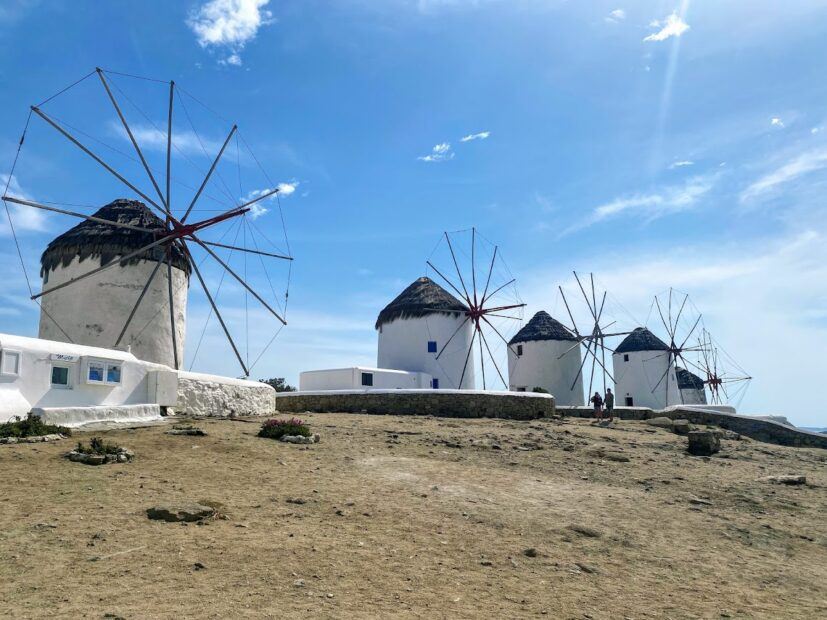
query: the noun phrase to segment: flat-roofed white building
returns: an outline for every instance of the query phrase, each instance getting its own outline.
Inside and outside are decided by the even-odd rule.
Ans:
[[[306,371],[300,373],[299,387],[300,391],[324,391],[361,389],[365,390],[382,389],[429,389],[432,385],[432,377],[427,373],[368,367],[355,366],[347,368]]]

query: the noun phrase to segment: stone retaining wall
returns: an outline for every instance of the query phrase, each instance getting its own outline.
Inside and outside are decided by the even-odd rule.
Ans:
[[[501,418],[523,420],[534,419],[555,414],[554,398],[545,394],[458,390],[388,390],[356,391],[277,393],[276,398],[276,408],[282,412],[333,412],[402,415],[429,415],[460,418]]]
[[[827,435],[799,429],[770,420],[690,408],[677,408],[660,411],[644,408],[635,408],[617,407],[614,414],[621,419],[642,420],[663,416],[673,419],[685,419],[694,424],[705,425],[714,425],[760,441],[782,445],[800,447],[813,447],[827,449]],[[557,412],[563,415],[577,417],[593,417],[593,409],[586,407],[559,407]]]

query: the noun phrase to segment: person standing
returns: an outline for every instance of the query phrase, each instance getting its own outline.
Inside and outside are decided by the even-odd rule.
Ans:
[[[603,406],[603,399],[597,391],[596,391],[589,401],[593,403],[595,416],[598,423],[602,420]]]
[[[613,422],[614,399],[614,395],[611,388],[607,388],[604,400],[606,413],[607,413],[609,423]]]

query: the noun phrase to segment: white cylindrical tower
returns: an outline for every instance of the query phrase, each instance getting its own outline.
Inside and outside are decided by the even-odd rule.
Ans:
[[[531,391],[537,387],[543,388],[554,396],[556,404],[562,406],[582,406],[584,402],[582,373],[579,372],[582,358],[577,338],[559,322],[544,311],[540,311],[509,341],[508,357],[509,389],[513,391]]]
[[[113,348],[140,294],[157,264],[166,259],[167,251],[161,245],[140,256],[43,296],[39,330],[39,338],[107,348]],[[110,226],[87,219],[51,241],[41,258],[41,272],[44,290],[66,282],[153,242],[155,234]],[[118,347],[123,350],[129,348],[138,359],[174,366],[170,316],[167,266],[163,263],[155,275]],[[190,264],[185,255],[173,244],[170,251],[176,339],[179,365],[183,363],[186,309]],[[163,230],[165,224],[141,202],[119,199],[98,210],[94,217],[145,228]]]
[[[375,326],[378,331],[378,368],[423,372],[433,376],[433,388],[471,389],[475,387],[474,356],[468,356],[473,336],[472,322],[467,317],[468,307],[427,277],[420,277],[380,312]]]
[[[680,403],[675,367],[666,344],[646,328],[639,327],[626,337],[616,349],[613,355],[613,367],[615,383],[616,406],[648,407],[654,409],[662,409],[669,405]]]
[[[698,376],[684,368],[676,367],[676,375],[680,398],[679,400],[680,404],[693,405],[707,405],[704,381]]]

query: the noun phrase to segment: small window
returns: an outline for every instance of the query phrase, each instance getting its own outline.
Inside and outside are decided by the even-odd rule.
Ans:
[[[367,387],[373,386],[373,373],[367,373],[363,372],[361,375],[361,385]]]
[[[107,364],[106,377],[107,383],[120,383],[121,379],[121,366],[118,364]]]
[[[520,392],[526,392],[527,389],[526,386],[518,386],[515,391]]]
[[[518,357],[523,355],[523,346],[522,344],[518,344],[516,348],[517,350],[517,355]]]
[[[20,374],[20,360],[21,356],[20,352],[15,351],[3,350],[0,356],[0,374],[16,376]]]
[[[437,378],[433,378],[432,381],[432,385],[433,389],[439,389],[439,379]]]
[[[633,397],[629,396],[626,396],[625,399],[625,405],[628,407],[632,407],[634,406]]]
[[[51,375],[51,385],[55,387],[69,387],[69,368],[65,366],[52,366]]]
[[[629,360],[629,356],[628,354],[624,354],[623,360],[624,362],[628,362]]]
[[[104,383],[105,368],[105,364],[98,362],[89,362],[87,370],[87,378],[88,382],[97,383]]]
[[[437,351],[437,342],[435,341],[428,341],[427,346],[427,352],[432,353],[436,353]]]

